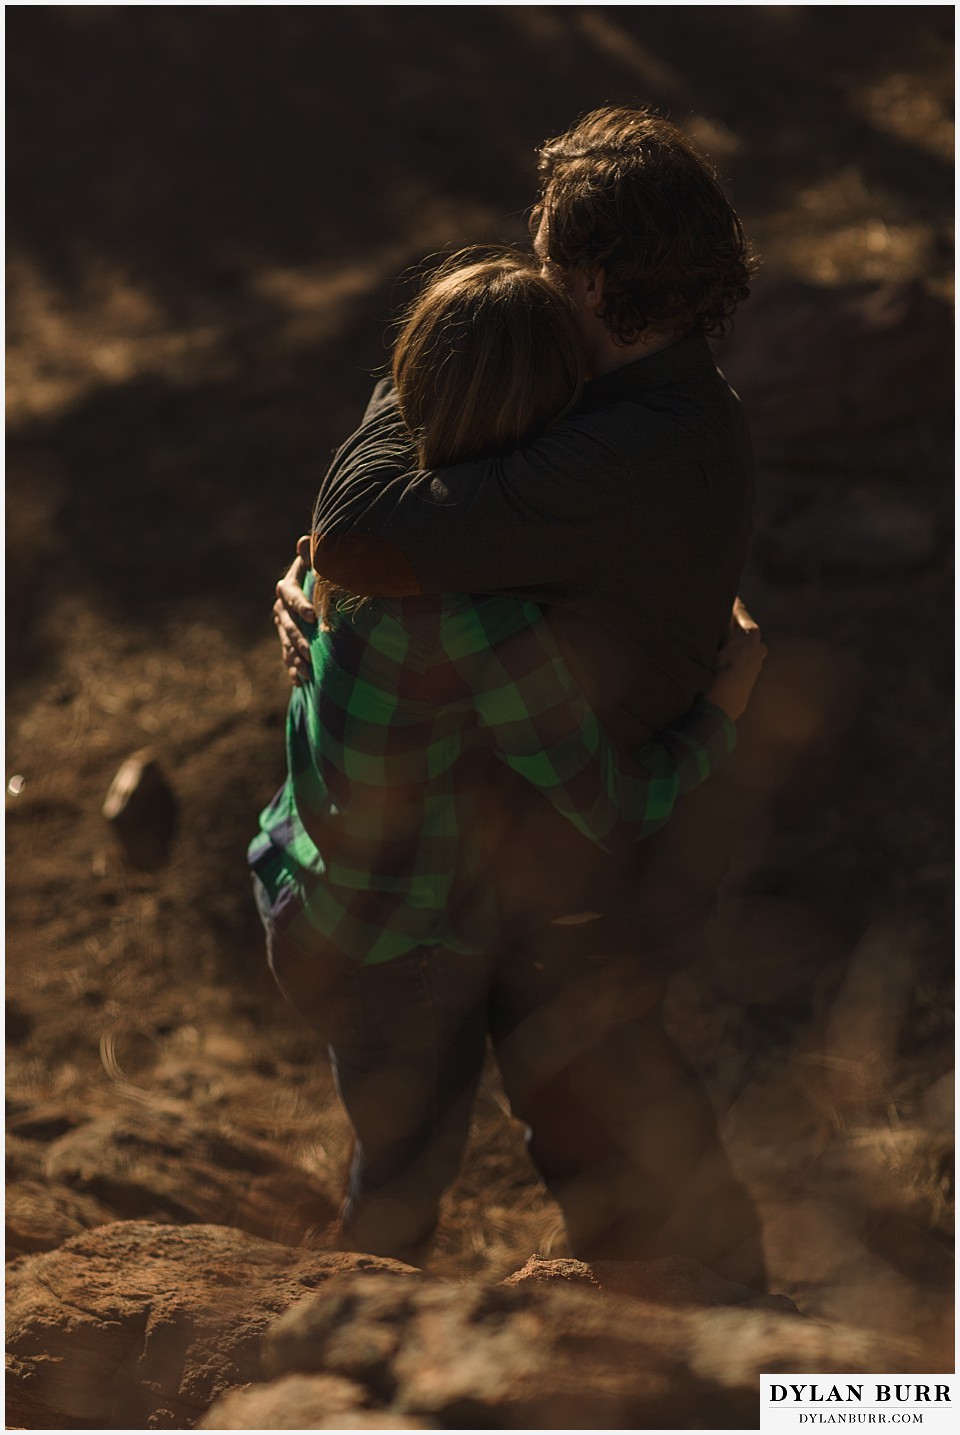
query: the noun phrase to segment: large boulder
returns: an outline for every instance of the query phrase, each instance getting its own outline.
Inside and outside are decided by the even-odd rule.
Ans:
[[[76,1236],[54,1252],[18,1258],[8,1268],[8,1421],[20,1426],[131,1428],[192,1426],[216,1396],[232,1387],[261,1379],[260,1336],[279,1314],[332,1277],[343,1272],[417,1276],[408,1266],[373,1256],[311,1253],[260,1240],[240,1231],[216,1225],[174,1226],[132,1221],[114,1223]]]
[[[213,1225],[178,1226],[128,1221],[106,1225],[70,1239],[56,1251],[18,1258],[8,1268],[9,1420],[22,1427],[186,1428],[204,1418],[207,1428],[748,1428],[756,1423],[760,1372],[900,1372],[924,1369],[928,1351],[866,1331],[797,1319],[787,1305],[720,1281],[692,1262],[660,1261],[638,1266],[535,1260],[499,1287],[441,1282],[394,1261],[363,1255],[312,1252],[263,1241],[236,1229]]]

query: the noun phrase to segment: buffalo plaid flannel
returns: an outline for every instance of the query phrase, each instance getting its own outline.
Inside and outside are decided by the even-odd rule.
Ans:
[[[306,952],[328,942],[357,963],[378,964],[423,946],[442,945],[465,952],[489,951],[499,938],[493,893],[482,893],[469,906],[469,923],[456,921],[453,883],[470,879],[472,793],[457,766],[469,753],[485,748],[530,782],[586,837],[612,851],[655,832],[668,820],[678,796],[703,781],[735,744],[735,727],[723,712],[703,701],[632,756],[617,752],[571,677],[539,606],[512,598],[446,595],[371,601],[333,615],[332,632],[312,630],[312,679],[292,694],[287,721],[288,778],[260,818],[260,831],[249,847],[249,863],[267,889],[273,920],[285,939]]]

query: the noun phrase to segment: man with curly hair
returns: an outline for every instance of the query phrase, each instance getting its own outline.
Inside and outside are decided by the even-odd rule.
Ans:
[[[710,685],[746,555],[753,491],[752,451],[738,401],[716,368],[706,337],[719,334],[747,292],[752,265],[741,227],[713,172],[676,127],[646,109],[604,108],[589,115],[540,151],[541,194],[531,220],[536,257],[562,281],[575,304],[591,377],[578,408],[520,451],[425,473],[396,461],[401,424],[389,383],[378,384],[365,418],[383,422],[383,464],[351,465],[349,440],[326,478],[317,502],[314,567],[350,593],[391,597],[440,592],[509,593],[542,602],[565,658],[614,740],[634,747],[685,711]],[[660,1010],[668,976],[702,948],[728,855],[730,823],[716,778],[690,796],[665,831],[622,856],[603,854],[557,820],[535,793],[492,769],[484,774],[489,871],[512,942],[499,962],[489,998],[490,1030],[512,1109],[528,1126],[530,1155],[562,1209],[571,1250],[585,1261],[687,1256],[747,1285],[764,1288],[765,1272],[757,1212],[730,1167],[702,1081],[665,1031]],[[313,620],[299,587],[305,568],[302,555],[279,586],[275,617],[292,680],[309,659],[296,619]],[[555,911],[556,919],[531,931],[526,911]]]

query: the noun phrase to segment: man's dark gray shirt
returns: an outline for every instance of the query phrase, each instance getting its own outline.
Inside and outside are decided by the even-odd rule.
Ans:
[[[351,591],[391,597],[414,592],[506,592],[543,602],[561,647],[591,702],[616,740],[633,746],[684,712],[711,683],[746,555],[754,488],[753,454],[739,402],[718,371],[705,337],[691,336],[589,383],[576,412],[549,427],[521,450],[427,473],[411,471],[411,450],[389,382],[378,384],[361,428],[339,451],[318,495],[314,528],[322,535],[316,567]],[[600,901],[657,860],[657,838],[618,860],[595,852],[583,838],[566,833],[538,797],[517,785],[499,795],[510,811],[501,831],[527,859],[513,885],[556,885],[559,911]]]

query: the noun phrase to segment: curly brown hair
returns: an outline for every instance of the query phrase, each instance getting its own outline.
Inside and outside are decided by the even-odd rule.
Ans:
[[[601,316],[617,342],[630,345],[647,329],[719,336],[725,332],[736,306],[749,295],[749,280],[756,267],[739,219],[721,188],[715,171],[674,125],[646,108],[607,107],[591,112],[564,134],[545,143],[539,154],[541,197],[530,222],[534,232],[545,218],[549,258],[563,268],[605,269]]]

